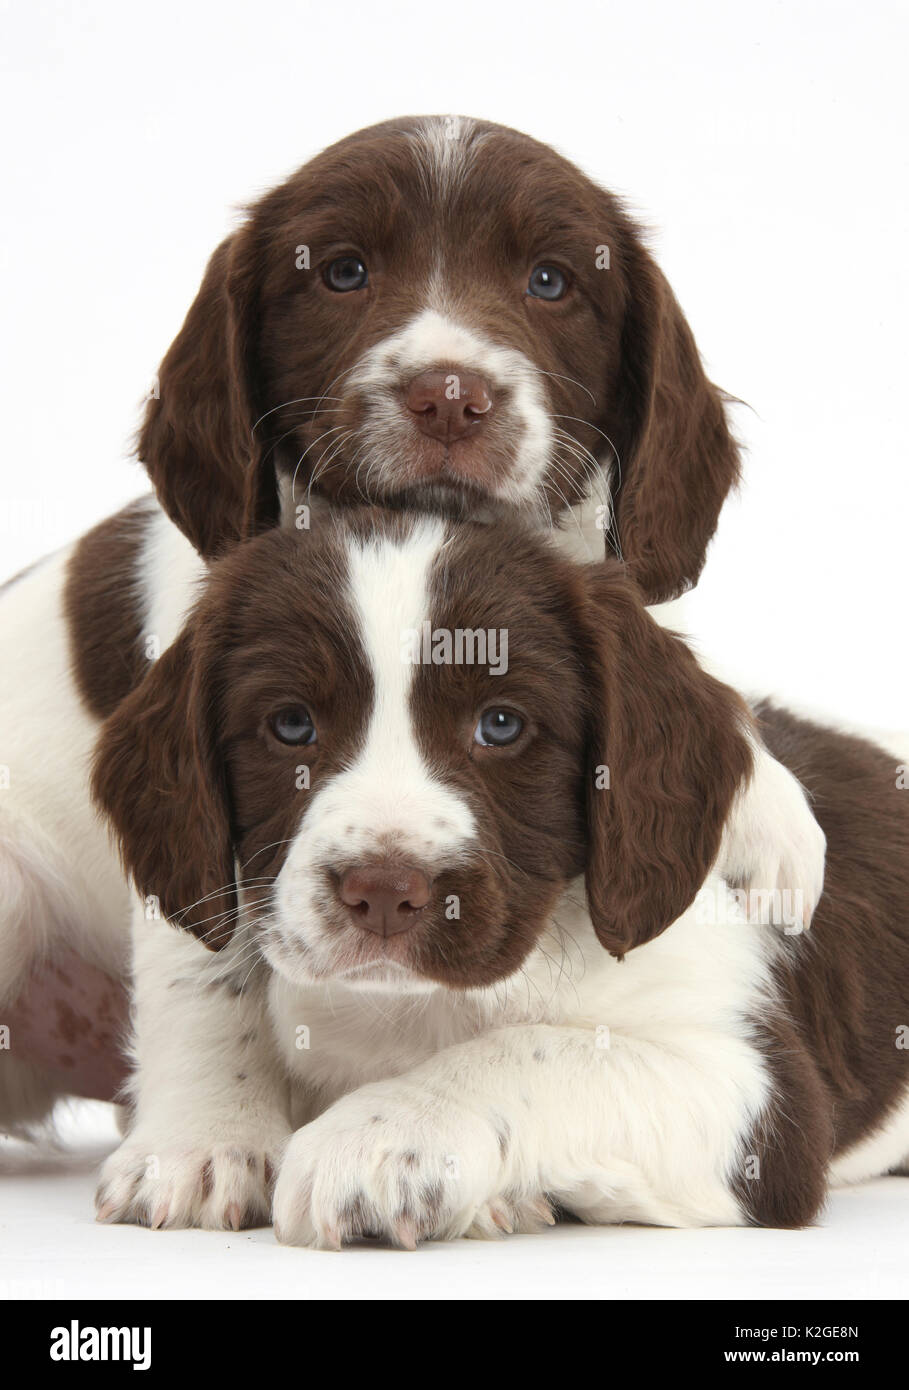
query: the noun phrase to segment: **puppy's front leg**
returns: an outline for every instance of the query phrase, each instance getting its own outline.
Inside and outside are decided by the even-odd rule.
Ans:
[[[98,1220],[173,1227],[197,1226],[234,1229],[268,1222],[274,1173],[290,1130],[287,1084],[269,1041],[263,990],[242,932],[218,955],[162,919],[147,921],[141,904],[133,915],[134,1002],[133,1077],[130,1086],[134,1116],[125,1140],[104,1164],[96,1200]]]
[[[591,1223],[630,1220],[667,1225],[742,1224],[749,1218],[736,1193],[745,1165],[745,1140],[769,1088],[759,1057],[745,1040],[709,1034],[670,1038],[666,1047],[622,1035],[604,1039],[604,1029],[537,1025],[502,1029],[449,1048],[403,1076],[363,1087],[338,1101],[291,1139],[277,1180],[274,1209],[276,1235],[285,1242],[333,1247],[368,1233],[411,1247],[417,1240],[525,1228],[546,1213],[542,1194]]]
[[[808,928],[823,889],[827,841],[811,810],[805,790],[790,771],[769,753],[757,736],[752,736],[754,764],[751,777],[740,789],[729,812],[715,870],[730,886],[746,889],[749,919],[782,927],[792,934]]]

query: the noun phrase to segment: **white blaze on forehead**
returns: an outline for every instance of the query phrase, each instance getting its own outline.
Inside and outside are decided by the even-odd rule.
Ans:
[[[474,819],[466,804],[429,770],[417,743],[410,697],[418,668],[402,656],[402,635],[417,628],[430,613],[430,574],[447,536],[443,522],[423,519],[416,523],[404,541],[383,537],[352,547],[349,554],[350,601],[358,618],[360,639],[368,658],[374,685],[374,704],[363,755],[349,772],[361,781],[368,800],[381,812],[375,827],[425,848],[431,857],[473,835]]]
[[[474,818],[467,804],[430,768],[418,744],[410,702],[417,667],[402,654],[402,637],[430,617],[430,573],[445,541],[445,527],[440,521],[421,519],[401,538],[350,539],[348,550],[348,603],[357,623],[357,633],[372,679],[373,697],[362,745],[345,770],[317,790],[287,860],[288,879],[320,867],[345,868],[394,846],[395,853],[418,862],[432,875],[458,858],[474,832]]]
[[[445,540],[445,526],[439,519],[420,518],[403,540],[384,536],[352,541],[348,551],[349,601],[358,623],[358,635],[365,651],[375,685],[373,709],[368,743],[383,741],[383,730],[396,735],[389,742],[402,748],[413,743],[409,700],[416,667],[401,658],[402,634],[414,628],[430,613],[429,574]]]
[[[472,154],[486,137],[478,132],[474,121],[464,117],[450,115],[424,119],[410,136],[420,165],[425,170],[427,184],[432,194],[446,195],[454,188],[467,171]]]

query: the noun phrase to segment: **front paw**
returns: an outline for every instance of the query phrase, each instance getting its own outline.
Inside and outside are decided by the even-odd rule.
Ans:
[[[274,1196],[274,1232],[281,1243],[340,1249],[344,1243],[370,1236],[413,1250],[419,1241],[509,1229],[511,1206],[498,1199],[507,1183],[508,1128],[496,1115],[485,1115],[456,1102],[391,1083],[377,1083],[346,1096],[292,1137],[280,1169]]]
[[[813,814],[804,789],[791,773],[759,744],[755,748],[754,773],[748,786],[740,792],[727,822],[715,870],[733,888],[744,890],[746,915],[751,922],[781,926],[787,934],[797,934],[809,927],[823,889],[826,847],[825,837]]]
[[[214,1143],[200,1138],[179,1142],[158,1143],[140,1132],[132,1134],[104,1163],[96,1195],[96,1220],[107,1223],[130,1223],[159,1228],[197,1227],[232,1230],[269,1224],[271,1195],[283,1145],[282,1137],[276,1134],[270,1142],[263,1143],[262,1135],[237,1134],[230,1143]]]

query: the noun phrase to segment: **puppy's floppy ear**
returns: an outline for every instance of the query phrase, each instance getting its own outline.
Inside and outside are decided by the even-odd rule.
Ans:
[[[692,333],[666,279],[644,247],[630,220],[624,213],[621,264],[627,290],[617,389],[608,426],[619,457],[614,479],[614,521],[623,557],[649,604],[669,600],[697,583],[724,499],[740,477],[739,450],[727,423],[722,394],[706,377]]]
[[[589,909],[599,940],[617,957],[657,936],[690,906],[719,852],[725,823],[735,797],[751,775],[753,760],[747,707],[733,691],[702,671],[684,641],[662,629],[644,609],[642,598],[615,563],[582,571],[582,658],[587,668],[590,694],[588,762],[588,860],[586,878]]]
[[[194,618],[188,625],[104,724],[93,757],[92,791],[95,801],[108,816],[119,841],[122,860],[142,896],[155,895],[166,918],[198,935],[211,950],[225,945],[232,932],[224,917],[237,905],[226,787],[212,732],[213,711],[194,651]]]
[[[257,248],[252,227],[246,226],[224,241],[211,257],[201,286],[181,329],[162,362],[158,376],[157,397],[149,400],[138,440],[138,453],[168,514],[204,557],[211,558],[242,533],[246,479],[259,463],[253,428],[256,422]]]

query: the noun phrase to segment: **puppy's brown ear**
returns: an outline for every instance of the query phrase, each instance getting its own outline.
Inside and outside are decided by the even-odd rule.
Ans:
[[[717,856],[724,826],[734,798],[752,772],[748,709],[734,692],[702,671],[684,641],[661,628],[645,610],[641,596],[615,563],[583,571],[583,659],[589,674],[588,860],[586,878],[589,910],[597,934],[610,953],[618,957],[658,935],[690,906]]]
[[[149,400],[138,440],[138,453],[169,516],[205,558],[212,557],[242,533],[246,480],[258,462],[253,428],[257,420],[255,366],[257,309],[256,250],[251,229],[246,227],[224,241],[213,254],[195,300],[180,331],[161,364],[154,397]]]
[[[619,386],[608,427],[620,460],[614,474],[614,521],[622,556],[649,603],[669,600],[697,583],[724,499],[740,477],[739,450],[727,423],[722,392],[707,379],[694,338],[666,279],[641,242],[629,219],[624,218],[625,234],[622,261],[627,293],[619,370]]]
[[[140,893],[158,905],[163,916],[198,935],[210,949],[219,949],[230,938],[236,896],[226,788],[211,730],[212,712],[194,654],[193,620],[104,724],[93,759],[92,791],[96,803],[108,816],[119,842],[122,860]]]

